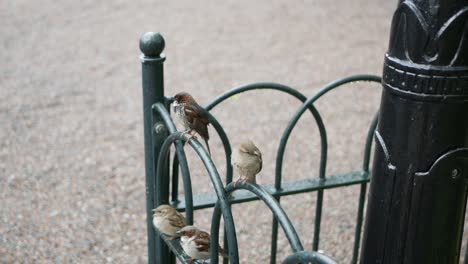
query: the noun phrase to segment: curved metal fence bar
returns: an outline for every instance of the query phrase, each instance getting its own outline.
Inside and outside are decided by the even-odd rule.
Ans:
[[[222,127],[215,117],[210,113],[207,110],[206,113],[209,119],[211,124],[216,131],[222,142],[225,153],[226,167],[226,183],[232,182],[233,174],[233,170],[232,166],[230,162],[230,156],[232,152],[232,149],[227,135]],[[173,181],[172,190],[177,192],[178,184],[177,180],[178,174],[178,167],[179,163],[178,159],[178,155],[174,155],[172,166],[173,177]],[[173,194],[172,198],[173,202],[178,200],[178,196]]]
[[[367,183],[362,183],[360,189],[358,204],[357,219],[356,224],[355,235],[355,239],[353,251],[353,255],[351,263],[353,264],[357,263],[359,251],[361,235],[362,225],[363,220],[364,206],[366,195],[367,187]],[[369,177],[369,170],[370,154],[374,135],[378,122],[379,112],[377,112],[374,117],[369,128],[366,140],[366,143],[364,151],[363,166],[363,173],[368,174],[365,176]]]
[[[266,82],[264,83],[256,83],[240,86],[232,89],[219,96],[206,106],[205,109],[208,111],[212,110],[216,106],[230,97],[235,95],[241,93],[252,90],[275,90],[283,92],[293,96],[303,103],[307,101],[307,97],[298,91],[288,86],[282,84]],[[317,110],[312,104],[307,107],[310,110],[316,121],[318,126],[322,141],[322,149],[326,142],[326,133],[321,116]],[[277,181],[281,183],[281,178]]]
[[[308,107],[325,94],[330,91],[345,84],[355,82],[362,81],[377,82],[381,83],[381,78],[377,76],[371,75],[355,75],[339,79],[328,84],[321,89],[314,95],[308,98],[306,102],[300,107],[291,120],[285,130],[282,136],[278,150],[277,159],[277,165],[283,162],[286,145],[290,135],[293,129],[302,115]],[[316,212],[316,217],[314,230],[313,251],[318,249],[320,230],[321,215],[323,199],[323,192],[321,189],[318,193]],[[323,179],[325,178],[326,164],[326,157],[324,164],[320,164],[320,173],[319,177]],[[281,175],[281,168],[279,168],[278,174]]]
[[[225,154],[226,168],[226,184],[232,182],[233,178],[233,169],[230,161],[230,157],[232,152],[232,149],[228,138],[223,128],[217,120],[211,113],[206,110],[205,111],[211,124],[215,129],[222,142]],[[224,235],[225,233],[224,240],[224,247],[227,249],[229,245],[228,242],[226,233],[226,229],[225,228]],[[225,264],[228,261],[224,261]]]
[[[293,251],[296,252],[303,250],[303,246],[296,231],[289,218],[275,198],[260,186],[256,184],[239,182],[235,187],[233,183],[230,184],[225,188],[227,195],[238,189],[245,189],[261,199],[270,209],[275,217],[279,221]],[[219,201],[218,201],[213,212],[211,228],[211,259],[212,263],[218,263],[219,231],[220,220],[221,214]]]
[[[233,169],[230,161],[230,157],[232,150],[228,137],[223,128],[214,116],[205,109],[205,113],[208,117],[211,124],[216,131],[222,142],[225,154],[226,168],[226,183],[232,182],[233,176]],[[172,178],[173,182],[172,187],[173,192],[172,193],[172,201],[178,201],[178,194],[177,196],[178,188],[178,155],[174,155],[173,164]],[[225,246],[227,245],[227,241],[225,237]],[[193,210],[193,204],[190,208]]]
[[[234,223],[231,210],[223,186],[223,184],[214,164],[202,144],[195,139],[191,139],[188,144],[193,148],[204,164],[211,179],[213,186],[218,197],[218,201],[223,217],[227,234],[228,240],[230,247],[229,255],[231,263],[239,263],[237,241]],[[158,160],[158,164],[164,162],[164,156],[167,156],[170,145],[177,140],[181,140],[187,142],[187,137],[183,136],[181,132],[177,131],[169,135],[164,142],[161,148],[161,158]],[[158,168],[157,176],[161,172]],[[159,195],[157,195],[155,199],[159,199]],[[161,180],[158,178],[157,182]]]
[[[282,263],[283,264],[294,264],[303,263],[322,264],[337,264],[337,262],[325,255],[317,252],[302,251],[298,252],[297,252],[292,255],[288,256]]]
[[[216,131],[222,142],[225,153],[226,165],[226,183],[232,182],[233,174],[233,169],[230,161],[230,157],[232,152],[232,149],[228,137],[223,128],[217,120],[211,113],[206,110],[205,111],[205,112],[208,117],[211,124]]]
[[[270,89],[284,92],[293,96],[304,103],[307,98],[303,94],[288,86],[275,83],[254,83],[234,88],[214,99],[211,103],[207,105],[206,109],[209,110],[213,108],[228,98],[234,95],[251,90]],[[317,124],[321,139],[321,161],[320,159],[321,168],[325,168],[326,163],[327,139],[326,131],[321,116],[314,106],[310,103],[307,107],[311,112]],[[271,263],[276,263],[277,239],[278,221],[273,217],[272,224],[272,230]],[[276,164],[275,188],[280,189],[281,187],[281,181],[282,159],[279,163],[277,157]],[[319,200],[321,201],[322,198],[321,191],[319,191]],[[274,197],[279,201],[280,201],[280,197]]]
[[[178,155],[174,155],[172,165],[171,175],[172,179],[172,185],[171,198],[171,202],[174,206],[175,205],[179,203],[178,196],[178,185],[179,179],[178,181],[179,175],[179,162],[177,156]]]
[[[198,141],[194,140],[190,140],[190,144],[197,153],[202,160],[212,180],[213,185],[216,193],[218,197],[218,202],[220,203],[221,211],[223,212],[224,228],[226,232],[227,241],[229,246],[229,259],[231,263],[235,264],[239,263],[238,247],[236,234],[235,229],[234,221],[232,216],[232,212],[224,189],[223,184],[214,164],[206,151],[203,147]]]
[[[377,82],[381,83],[381,77],[376,76],[372,75],[354,75],[348,77],[337,80],[328,84],[321,89],[314,95],[308,98],[304,103],[298,110],[290,121],[284,132],[283,132],[277,154],[277,164],[282,165],[282,161],[283,162],[286,145],[290,135],[293,129],[304,112],[317,100],[322,96],[328,92],[332,90],[345,84],[355,82],[362,81]],[[320,176],[324,178],[325,177],[326,163],[323,166],[321,162]],[[278,165],[276,173],[278,178],[280,178],[282,173],[282,167]]]
[[[172,180],[171,193],[171,205],[175,207],[180,202],[178,198],[178,194],[179,176],[179,164],[177,152],[173,157],[172,165],[172,169],[170,172],[170,176]],[[170,106],[174,100],[174,98],[172,97],[165,97],[166,109],[170,109]],[[172,118],[171,121],[172,123]]]
[[[189,225],[193,224],[193,196],[191,180],[190,173],[187,160],[183,146],[183,144],[180,140],[175,142],[176,155],[180,161],[180,165],[182,173],[182,177],[184,189],[184,195],[186,206],[186,220]],[[158,112],[170,133],[172,134],[177,132],[176,127],[171,118],[169,114],[162,103],[157,103],[153,106],[153,110]],[[178,175],[173,174],[173,177],[178,177]],[[156,174],[158,175],[156,180],[158,180],[160,174]],[[158,170],[162,167],[158,165]]]
[[[284,92],[293,96],[303,102],[308,98],[298,91],[288,86],[282,84],[269,82],[258,82],[260,83],[255,83],[244,85],[237,87],[233,88],[217,97],[204,108],[209,111],[227,99],[237,94],[252,90],[275,90],[279,91]]]
[[[369,167],[371,151],[375,131],[377,127],[379,115],[379,111],[377,111],[372,121],[368,131],[364,153],[363,164],[363,171],[368,172],[369,172]]]

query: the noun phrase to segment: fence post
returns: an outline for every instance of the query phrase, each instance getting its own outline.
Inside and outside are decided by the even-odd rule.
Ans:
[[[142,71],[143,104],[144,122],[144,138],[145,160],[146,188],[147,231],[148,241],[148,263],[155,263],[162,264],[171,263],[173,258],[163,240],[156,235],[152,223],[152,209],[156,207],[155,200],[155,192],[161,194],[162,200],[167,203],[169,188],[169,181],[168,168],[164,169],[162,186],[155,186],[155,179],[156,165],[160,149],[164,140],[168,136],[167,131],[158,116],[153,114],[152,106],[156,103],[165,103],[164,90],[163,63],[166,57],[162,54],[165,44],[164,39],[159,33],[147,32],[140,39],[140,49],[143,54],[141,55]]]
[[[458,263],[464,220],[468,183],[468,4],[466,0],[434,0],[428,1],[400,0],[393,18],[389,47],[384,63],[383,88],[372,175],[360,263]]]

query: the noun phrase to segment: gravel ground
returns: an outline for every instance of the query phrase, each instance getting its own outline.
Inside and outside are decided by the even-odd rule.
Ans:
[[[0,35],[0,125],[0,263],[145,263],[146,257],[145,200],[141,84],[138,39],[144,31],[161,31],[166,40],[165,82],[168,95],[184,90],[192,93],[203,105],[233,86],[260,81],[280,82],[295,87],[304,94],[311,95],[323,85],[339,77],[359,73],[380,74],[388,39],[391,16],[397,1],[376,0],[334,1],[293,1],[224,1],[222,5],[215,1],[166,1],[159,4],[154,1],[53,1],[1,0]],[[328,175],[359,169],[367,126],[378,106],[380,91],[379,84],[354,84],[326,96],[316,105],[323,115],[329,135]],[[258,179],[261,184],[273,184],[275,154],[281,133],[299,105],[296,101],[272,91],[246,93],[212,111],[226,129],[233,144],[246,137],[253,138],[264,154],[264,168]],[[348,263],[351,257],[358,188],[348,187],[325,192],[325,197],[320,248],[342,263]],[[253,202],[246,205],[234,207],[242,263],[268,263],[271,215],[262,203]],[[319,154],[318,132],[311,117],[305,115],[294,130],[288,145],[284,168],[284,180],[317,177]],[[305,246],[311,249],[315,198],[314,193],[283,198],[282,203],[298,231]],[[211,192],[211,185],[194,152],[188,151],[195,193]],[[225,164],[219,139],[214,135],[211,141],[214,160],[223,174]],[[208,230],[211,209],[196,212],[196,224]],[[291,252],[286,240],[280,231],[279,260]]]

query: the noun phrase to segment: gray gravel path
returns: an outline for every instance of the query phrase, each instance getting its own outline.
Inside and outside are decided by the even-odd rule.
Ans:
[[[391,16],[397,1],[376,0],[300,1],[203,1],[56,1],[0,0],[0,158],[0,263],[145,263],[146,245],[141,84],[138,39],[144,31],[161,31],[166,39],[165,83],[169,95],[184,90],[192,93],[202,105],[233,86],[259,81],[272,81],[290,85],[309,96],[327,82],[343,76],[359,73],[380,74],[388,37]],[[328,173],[334,174],[359,168],[367,126],[378,106],[380,90],[378,85],[356,84],[331,93],[317,104],[324,117],[329,135],[330,149]],[[251,137],[264,153],[264,169],[258,180],[263,184],[273,183],[275,153],[281,133],[299,104],[288,97],[267,91],[247,93],[213,110],[234,143],[245,137]],[[357,204],[357,186],[326,192],[320,248],[342,263],[348,263],[351,255]],[[234,206],[242,263],[267,263],[271,215],[263,204],[255,202],[242,206]],[[318,132],[310,116],[304,116],[294,131],[288,146],[284,170],[284,180],[317,177],[319,144]],[[283,198],[283,204],[307,248],[311,248],[315,199],[314,194]],[[211,185],[193,152],[189,152],[195,193],[210,192]],[[211,144],[215,161],[223,173],[224,163],[219,139],[214,137]],[[209,230],[210,209],[196,213],[196,224]],[[284,236],[280,233],[279,260],[290,252]]]

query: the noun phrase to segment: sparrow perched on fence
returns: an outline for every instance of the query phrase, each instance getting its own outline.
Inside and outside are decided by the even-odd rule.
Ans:
[[[250,139],[238,145],[234,150],[231,156],[231,163],[233,167],[238,173],[238,177],[234,183],[234,187],[241,179],[244,183],[247,182],[256,182],[256,175],[261,171],[262,167],[262,155],[260,151]]]
[[[194,135],[191,133],[194,131],[200,135],[204,140],[206,144],[208,152],[211,156],[209,145],[208,142],[209,138],[208,127],[209,121],[208,117],[204,112],[203,108],[197,103],[191,95],[185,92],[181,92],[174,96],[174,111],[178,117],[182,122],[183,125],[186,130],[184,133],[190,133],[189,141]]]
[[[186,226],[177,232],[181,237],[181,245],[184,251],[190,258],[188,261],[203,260],[203,263],[210,258],[210,236],[207,232],[200,230],[194,226]],[[219,247],[219,254],[223,256],[223,257],[227,257],[227,255],[221,247]]]
[[[169,236],[170,241],[178,236],[177,231],[181,230],[185,225],[185,218],[182,214],[172,207],[166,204],[164,204],[159,206],[155,209],[153,209],[153,223],[154,227],[158,229],[162,233]]]

